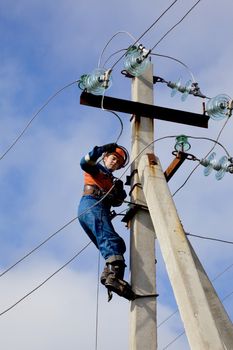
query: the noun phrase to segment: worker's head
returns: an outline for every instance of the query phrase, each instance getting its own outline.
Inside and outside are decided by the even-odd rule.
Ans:
[[[115,150],[115,151],[107,153],[104,154],[104,158],[103,158],[105,166],[106,166],[108,170],[113,171],[117,170],[123,167],[127,164],[128,164],[129,158],[128,151],[122,146],[118,146],[118,144]]]

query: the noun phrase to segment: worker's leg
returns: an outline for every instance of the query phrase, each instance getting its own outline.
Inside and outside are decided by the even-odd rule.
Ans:
[[[80,223],[85,231],[96,246],[97,246],[105,260],[110,263],[117,260],[124,260],[123,254],[125,253],[126,247],[124,241],[118,234],[115,230],[111,222],[110,213],[109,208],[105,206],[101,201],[99,204],[97,199],[90,196],[83,196],[80,202],[78,214]]]

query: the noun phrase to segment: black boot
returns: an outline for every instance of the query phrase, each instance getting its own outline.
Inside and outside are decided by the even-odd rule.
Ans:
[[[105,285],[107,277],[111,274],[112,278],[116,279],[120,279],[123,280],[124,276],[124,271],[126,266],[123,260],[118,260],[111,263],[112,264],[108,263],[106,264],[100,278],[101,283],[104,285]]]
[[[135,299],[135,295],[131,288],[131,286],[123,279],[124,277],[124,271],[126,266],[124,262],[125,261],[116,261],[112,263],[107,265],[108,270],[108,274],[106,276],[104,283],[105,287],[108,289],[109,301],[111,300],[112,296],[112,292],[114,292],[120,296],[121,296],[129,300],[133,300]]]
[[[106,280],[110,272],[109,266],[110,265],[106,264],[100,278],[101,283],[104,285],[105,285]]]
[[[124,276],[124,273],[126,265],[125,265],[124,261],[120,260],[116,261],[115,261],[110,264],[108,264],[109,272],[115,279],[118,279],[123,280]]]

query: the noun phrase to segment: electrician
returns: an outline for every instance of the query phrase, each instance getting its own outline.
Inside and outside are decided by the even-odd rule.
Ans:
[[[125,265],[124,254],[126,250],[125,242],[114,229],[111,220],[111,207],[120,206],[126,197],[126,193],[123,187],[122,181],[113,176],[113,172],[123,167],[128,164],[129,158],[128,152],[125,148],[114,143],[110,143],[102,146],[96,146],[85,156],[81,160],[80,165],[84,173],[84,188],[83,195],[80,202],[78,212],[80,224],[89,237],[99,250],[106,263],[104,270],[101,276],[101,282],[108,290],[110,301],[112,296],[112,291],[124,297],[130,298],[129,293],[130,286],[123,280],[124,276]],[[102,156],[103,165],[97,160]]]

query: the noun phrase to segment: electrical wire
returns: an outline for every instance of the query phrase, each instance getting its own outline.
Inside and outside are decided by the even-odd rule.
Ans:
[[[212,282],[214,282],[230,269],[233,267],[233,263],[228,266],[222,271],[215,276],[211,281]],[[176,310],[169,315],[169,316],[159,323],[158,327],[156,328],[158,328],[168,321],[169,319],[177,313],[180,311],[177,308]]]
[[[216,140],[211,139],[209,140],[214,142],[214,144],[213,146],[203,158],[205,158],[213,151],[217,144],[223,147],[227,154],[229,155],[229,153],[218,141],[221,135],[229,120],[229,118],[227,118],[219,132],[217,136]],[[174,197],[186,184],[192,175],[195,171],[200,165],[200,163],[199,162],[190,173],[182,185],[174,192],[172,196]],[[191,138],[196,138],[192,136],[191,136]],[[207,139],[209,138],[204,138],[203,136],[203,139]]]
[[[193,82],[196,82],[196,80],[190,68],[184,63],[180,60],[168,55],[160,54],[156,53],[152,53],[150,54],[156,56],[166,58],[173,60],[178,63],[184,66],[188,71],[191,77]]]
[[[115,143],[119,143],[118,142],[123,132],[123,128],[124,128],[122,120],[120,117],[115,111],[107,109],[104,108],[104,100],[105,94],[102,95],[101,104],[101,108],[104,112],[105,111],[109,112],[116,116],[120,123],[121,127],[120,132],[115,142]]]
[[[0,277],[4,276],[7,273],[12,269],[18,265],[20,263],[27,258],[33,253],[41,247],[46,243],[52,238],[60,232],[67,227],[76,220],[77,220],[78,216],[76,216],[60,228],[55,232],[48,236],[46,239],[36,246],[30,251],[22,257],[9,267],[0,274]]]
[[[233,267],[233,263],[228,266],[221,272],[217,275],[215,277],[212,281],[213,282],[219,278],[220,277],[231,268]]]
[[[108,57],[105,61],[103,65],[104,68],[105,66],[110,59],[117,54],[123,51],[127,51],[127,49],[120,49],[116,51]]]
[[[143,152],[153,144],[166,139],[175,138],[178,136],[176,135],[168,135],[159,138],[152,141],[143,148],[135,157],[129,164],[123,172],[120,177],[121,178],[122,178],[131,166],[140,156]],[[229,155],[229,153],[227,150],[218,140],[224,128],[226,124],[226,122],[223,127],[221,129],[218,135],[216,140],[209,138],[205,137],[201,137],[187,136],[188,138],[199,139],[207,140],[212,142],[215,144],[213,148],[217,145],[218,145],[223,148],[227,155]],[[192,172],[195,170],[194,168]],[[192,174],[188,175],[191,176],[191,175]],[[200,165],[199,163],[198,166]]]
[[[40,288],[42,286],[55,275],[59,272],[69,264],[83,251],[93,242],[90,241],[89,243],[76,254],[67,262],[47,278],[40,284],[9,307],[0,313],[0,317],[1,316],[6,313],[12,309],[22,301],[24,300],[34,292]],[[113,184],[109,190],[104,194],[104,196],[93,205],[88,208],[81,213],[76,218],[72,219],[70,223],[94,207],[105,199],[115,186],[115,184]],[[8,271],[12,268],[18,264],[16,262],[13,267],[13,264],[12,267],[7,269]],[[26,255],[23,259],[22,257],[19,262],[26,258]],[[31,255],[28,252],[27,256]],[[57,231],[58,232],[62,231],[61,230],[61,229]],[[97,318],[98,316],[98,312],[96,316]],[[64,227],[68,226],[66,224]],[[35,251],[35,248],[32,250]],[[54,233],[53,235],[50,236],[54,236]],[[42,244],[38,245],[41,246]],[[95,326],[98,327],[98,325]]]
[[[79,80],[76,80],[72,82],[63,87],[57,91],[52,95],[48,98],[48,99],[37,111],[29,121],[21,132],[12,143],[0,157],[0,162],[8,153],[16,144],[22,137],[31,124],[39,114],[54,98],[60,93],[69,87],[79,82]]]
[[[182,336],[185,332],[184,330],[182,333],[181,333],[168,344],[162,349],[164,350],[166,349],[171,345]],[[224,297],[221,301],[222,302],[223,302],[227,299],[232,295],[233,295],[233,291],[231,292]]]
[[[229,241],[215,238],[211,237],[204,236],[198,235],[193,234],[185,232],[187,233],[184,233],[188,236],[194,237],[202,239],[215,241],[223,243],[232,244],[233,244],[233,241]]]
[[[198,163],[193,169],[188,176],[181,186],[172,194],[172,197],[174,197],[186,184],[190,178],[196,170],[200,165],[200,163]]]
[[[170,343],[165,346],[162,350],[165,350],[169,348],[167,347],[169,347],[176,341],[184,334],[185,334],[185,331],[184,331],[181,333],[173,339]]]
[[[206,155],[204,158],[205,158],[213,151],[217,144],[219,144],[218,141],[221,135],[229,120],[229,118],[227,118],[224,123],[222,127],[219,132],[215,141],[215,144],[214,145]],[[229,154],[228,151],[227,154]]]
[[[70,263],[84,250],[93,242],[90,241],[83,249],[76,254],[66,263],[63,266],[57,270],[45,280],[35,288],[20,299],[11,306],[0,313],[0,317],[1,316],[12,309],[13,308],[39,288],[43,285],[50,279],[59,272]],[[78,217],[79,217],[94,207],[105,199],[106,197],[112,190],[115,186],[115,184],[113,184],[111,188],[106,192],[102,198],[93,205],[83,211]]]
[[[113,183],[113,185],[109,190],[100,200],[90,207],[88,208],[78,216],[74,218],[71,220],[61,228],[51,235],[28,253],[11,266],[0,275],[0,277],[7,273],[9,271],[19,263],[25,259],[40,247],[62,230],[74,221],[80,216],[104,200],[105,197],[111,192],[115,185]],[[156,139],[151,142],[141,150],[133,160],[132,160],[124,171],[119,178],[120,180],[133,163],[146,149],[152,145],[152,144],[165,139],[171,138],[175,138],[177,136],[175,135],[170,135],[168,136],[161,137],[157,139]],[[49,279],[61,270],[68,264],[72,261],[74,260],[77,255],[77,253],[74,257],[69,260],[65,265],[50,276],[41,284],[26,295],[9,308],[4,311],[0,315],[0,316],[8,311],[18,304],[21,301],[31,294],[41,286],[46,283]],[[91,243],[90,241],[88,245]]]
[[[99,314],[99,289],[100,269],[100,251],[98,251],[98,260],[97,267],[98,265],[97,276],[97,282],[96,299],[96,319],[95,336],[95,350],[99,349],[98,348],[98,332]]]
[[[158,324],[157,328],[158,328],[164,324],[166,322],[180,310],[177,309],[166,318],[161,322]]]
[[[106,192],[102,198],[94,204],[86,209],[81,213],[77,216],[72,219],[55,232],[46,238],[46,239],[36,246],[30,251],[17,261],[0,274],[0,278],[1,277],[7,273],[21,262],[24,260],[37,250],[65,228],[68,226],[88,211],[90,210],[103,201],[106,197],[112,190],[115,186],[115,184],[113,184],[111,188]]]
[[[44,241],[36,247],[30,252],[28,253],[22,258],[15,263],[0,275],[1,276],[5,274],[9,271],[20,262],[24,260],[27,257],[33,252],[40,247],[57,233],[61,231],[62,229],[82,215],[89,210],[104,200],[105,197],[111,192],[115,185],[114,183],[111,188],[105,194],[102,198],[93,205],[85,210],[80,214],[65,225],[55,233],[50,236]],[[0,313],[0,317],[1,316],[12,309],[13,308],[39,288],[43,285],[56,274],[60,271],[72,261],[74,260],[76,256],[80,254],[81,251],[78,253],[73,257],[64,265],[54,273],[48,277],[48,278],[35,288],[20,299],[11,306]],[[134,159],[127,167],[125,171],[121,174],[120,178],[122,178],[125,173],[129,168],[134,161],[151,145],[154,143],[164,139],[176,137],[177,136],[165,136],[158,139],[154,140],[143,149]],[[88,246],[92,242],[89,242],[88,245],[83,248],[82,251]]]
[[[174,338],[171,342],[166,345],[163,349],[164,350],[168,349],[171,345],[175,343],[184,333],[185,335],[185,331],[182,331],[181,333]],[[221,298],[221,302],[223,302],[227,299],[232,295],[233,295],[233,291],[228,294],[222,299]]]
[[[167,12],[173,7],[178,0],[175,0],[156,20],[152,23],[150,27],[147,28],[137,40],[136,39],[134,43],[133,43],[131,47],[133,46],[143,38],[157,23],[166,13]],[[111,69],[113,70],[113,69],[120,61],[124,56],[123,54],[114,64]]]
[[[104,52],[105,51],[107,47],[110,43],[117,35],[122,34],[127,34],[132,40],[137,42],[135,38],[132,34],[127,31],[119,31],[115,33],[109,40],[106,44],[101,53],[98,61],[98,69],[101,65],[101,62]],[[103,68],[105,65],[104,63]]]
[[[125,174],[131,166],[139,157],[143,152],[153,144],[162,140],[166,139],[173,138],[177,137],[177,135],[167,135],[169,136],[164,136],[159,138],[152,141],[143,148],[134,158],[125,169],[119,178],[121,179]]]
[[[233,242],[229,241],[226,241],[218,239],[214,239],[209,237],[205,237],[197,235],[187,233],[185,234],[190,236],[207,239],[217,241],[219,242],[233,244]],[[221,272],[212,279],[212,282],[216,281],[219,277],[220,277],[231,268],[233,267],[233,263],[228,266]],[[158,328],[164,324],[166,322],[180,310],[177,309],[166,318],[159,324],[157,328]],[[175,342],[178,338],[182,336],[185,332],[182,332],[168,344],[167,343],[166,347],[162,349],[164,350],[166,349]],[[221,301],[223,302],[229,297],[233,294],[233,290],[232,292],[225,296]]]
[[[189,13],[193,11],[193,10],[198,4],[201,0],[198,0],[181,19],[165,33],[160,39],[150,50],[151,51],[153,51],[164,38],[176,27],[187,17]]]
[[[53,277],[67,266],[81,254],[92,242],[91,241],[87,244],[77,253],[63,265],[47,278],[41,283],[29,292],[9,307],[1,312],[0,311],[0,316],[4,315],[5,314],[16,306],[21,302],[24,300],[41,287]]]
[[[30,251],[5,270],[0,274],[0,278],[24,260],[37,250],[51,239],[68,226],[79,218],[76,216],[56,231],[49,236],[43,241],[36,246]],[[171,135],[169,136],[165,136],[154,140],[143,149],[130,163],[123,173],[120,178],[124,177],[123,176],[128,170],[136,159],[149,147],[154,143],[169,138],[174,138],[177,136],[175,135]],[[218,144],[225,149],[226,153],[229,154],[223,145],[222,145],[217,141],[215,141],[211,139],[202,137],[198,138],[200,137],[187,136],[191,138],[202,139],[206,139],[214,142]],[[184,184],[173,194],[173,196],[183,187],[196,169],[195,167]],[[121,132],[117,140],[117,142],[119,138],[121,134]],[[93,208],[91,208],[86,209],[89,210]],[[85,213],[81,213],[80,215],[81,215]]]
[[[213,142],[215,144],[214,147],[217,145],[219,145],[222,149],[223,147],[223,149],[228,157],[230,157],[230,153],[228,151],[218,140],[217,138],[216,140],[208,137],[202,137],[187,135],[187,138],[202,140],[205,140]],[[210,150],[209,152],[211,152]]]

